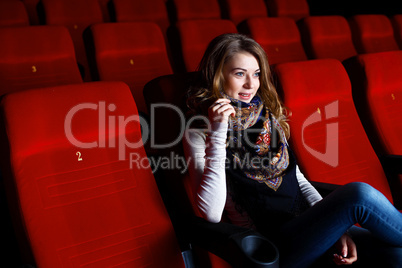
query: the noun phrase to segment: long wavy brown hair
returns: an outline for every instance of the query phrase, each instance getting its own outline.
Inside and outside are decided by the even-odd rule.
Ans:
[[[199,77],[198,83],[189,89],[187,99],[187,106],[190,108],[191,114],[202,114],[207,115],[207,110],[210,105],[219,98],[222,98],[221,92],[224,84],[223,67],[235,54],[243,52],[249,53],[257,59],[260,69],[260,87],[257,93],[260,97],[265,105],[278,120],[284,131],[287,137],[289,137],[289,126],[287,122],[287,112],[280,100],[275,87],[272,82],[272,77],[266,54],[262,47],[254,40],[244,35],[235,33],[221,35],[213,39],[208,46],[198,67]]]

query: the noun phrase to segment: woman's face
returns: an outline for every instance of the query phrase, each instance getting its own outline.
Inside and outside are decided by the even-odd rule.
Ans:
[[[225,80],[224,85],[224,92],[229,96],[233,98],[244,102],[249,103],[258,91],[260,84],[260,68],[257,60],[254,56],[249,53],[245,52],[241,52],[236,54],[224,65],[223,70],[223,75]]]

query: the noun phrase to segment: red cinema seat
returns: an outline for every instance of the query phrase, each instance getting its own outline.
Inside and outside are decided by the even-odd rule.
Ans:
[[[166,6],[165,0],[153,0],[143,1],[121,0],[113,0],[113,3],[117,22],[153,22],[159,25],[165,36],[170,23]]]
[[[248,0],[246,5],[243,0],[223,0],[222,5],[226,14],[224,16],[234,22],[235,25],[239,25],[239,24],[247,19],[255,17],[267,17],[268,15],[267,8],[265,4],[264,0]]]
[[[274,18],[252,18],[245,21],[248,34],[261,45],[268,55],[268,60],[270,65],[286,62],[308,60],[304,50],[299,31],[295,21],[290,18],[280,17],[276,17]]]
[[[359,115],[374,148],[380,157],[386,157],[390,155],[402,156],[402,142],[401,138],[402,128],[402,68],[401,64],[402,60],[402,50],[365,54],[356,56],[356,64],[353,69],[348,69],[351,78],[353,94]],[[391,188],[397,201],[402,205],[402,176],[393,174],[390,182]]]
[[[7,27],[24,26],[28,26],[30,25],[27,11],[24,5],[21,1],[0,1],[0,27]]]
[[[9,149],[9,165],[10,173],[5,178],[10,196],[10,203],[16,206],[14,212],[19,211],[24,230],[18,230],[26,236],[33,254],[36,267],[48,268],[63,267],[185,267],[170,219],[160,195],[142,144],[138,113],[129,89],[123,82],[93,82],[25,91],[8,95],[2,100],[1,111],[7,133],[7,142]]]
[[[80,0],[44,0],[42,1],[44,9],[46,24],[49,25],[61,25],[68,28],[74,44],[76,53],[76,57],[79,64],[82,75],[84,81],[91,81],[91,71],[89,67],[84,38],[85,37],[84,32],[89,26],[95,23],[103,22],[103,15],[98,0],[88,0],[84,1]]]
[[[390,18],[391,23],[393,27],[394,32],[394,36],[397,43],[400,49],[402,49],[402,14],[395,14],[397,15],[392,15]]]
[[[309,16],[310,14],[308,2],[305,0],[265,0],[268,8],[269,15],[273,17],[289,17],[295,20],[296,21],[304,18]]]
[[[301,169],[309,180],[314,181],[340,185],[358,181],[368,183],[380,191],[393,203],[393,199],[386,175],[361,123],[353,101],[350,81],[347,73],[340,61],[333,59],[320,59],[307,61],[277,64],[275,70],[278,82],[283,92],[285,106],[289,108],[292,114],[290,121],[291,136],[290,141],[298,159]]]
[[[139,111],[144,113],[148,113],[143,96],[143,87],[149,81],[159,76],[173,73],[166,49],[164,38],[160,29],[157,24],[150,22],[128,22],[126,23],[104,23],[92,25],[90,29],[94,40],[94,50],[95,58],[99,79],[103,81],[122,81],[128,84],[134,97]]]
[[[75,56],[73,43],[67,29],[61,26],[25,26],[27,27],[5,28],[0,28],[0,95],[10,92],[25,89],[60,85],[76,83],[82,83],[82,79],[80,75]]]
[[[368,53],[382,52],[386,51],[399,50],[397,43],[394,36],[394,31],[391,23],[388,17],[384,15],[379,14],[371,15],[366,14],[364,15],[356,15],[352,16],[348,19],[352,34],[352,38],[356,49],[359,54]]]
[[[221,19],[221,10],[219,4],[217,0],[205,0],[201,1],[187,0],[172,0],[174,8],[176,18],[174,19],[177,21],[185,20],[200,19]]]
[[[351,31],[347,21],[343,16],[311,16],[300,20],[300,30],[303,44],[305,48],[307,55],[310,59],[314,59],[333,58],[342,61],[358,54],[354,46],[351,34]]]
[[[236,33],[237,29],[233,22],[229,20],[212,19],[210,20],[193,20],[181,21],[177,23],[177,29],[179,33],[182,53],[185,69],[188,73],[196,70],[201,59],[209,43],[217,36],[226,33]]]

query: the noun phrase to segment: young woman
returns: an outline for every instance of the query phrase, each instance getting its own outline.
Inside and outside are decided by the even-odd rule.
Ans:
[[[311,185],[299,170],[295,157],[288,145],[289,127],[286,121],[286,114],[270,78],[270,71],[265,52],[254,40],[239,34],[225,34],[214,39],[207,48],[199,67],[200,82],[189,90],[188,105],[194,115],[205,115],[205,123],[187,130],[184,141],[185,154],[190,163],[189,169],[196,211],[202,217],[211,222],[220,222],[223,217],[234,224],[254,228],[274,241],[279,246],[281,267],[308,267],[330,252],[334,263],[339,265],[366,262],[373,264],[375,260],[384,267],[402,267],[402,214],[380,193],[369,185],[362,183],[352,183],[341,187],[323,199],[316,189]],[[360,224],[364,228],[354,227],[356,223]]]

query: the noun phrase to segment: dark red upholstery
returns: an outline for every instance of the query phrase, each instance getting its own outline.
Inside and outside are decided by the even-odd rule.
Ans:
[[[352,16],[348,19],[352,34],[352,38],[356,49],[359,54],[366,53],[384,52],[385,51],[399,50],[399,48],[394,37],[394,33],[392,25],[388,17],[382,14],[370,15],[364,14],[366,15],[356,15]]]
[[[249,18],[256,17],[267,17],[268,13],[264,0],[248,0],[246,5],[243,0],[223,0],[222,5],[224,6],[224,10],[227,14],[226,13],[227,18],[234,22],[236,26],[237,25],[242,22]]]
[[[303,18],[308,17],[310,14],[308,2],[305,0],[266,0],[266,4],[268,8],[269,15],[275,17],[289,17],[295,20],[299,20]]]
[[[103,17],[103,21],[106,22],[111,22],[112,20],[115,21],[115,16],[114,12],[116,12],[113,10],[111,0],[98,0],[99,5],[101,9]],[[112,17],[113,15],[113,19]]]
[[[0,1],[0,27],[23,26],[28,26],[29,24],[29,19],[27,11],[24,5],[21,1]]]
[[[398,14],[390,17],[390,20],[393,27],[394,32],[394,36],[397,43],[400,49],[402,49],[402,14]]]
[[[40,20],[39,15],[37,9],[38,5],[40,2],[40,0],[22,0],[23,4],[24,3],[29,19],[30,25],[38,25],[40,24]]]
[[[402,130],[402,67],[400,63],[402,59],[402,51],[393,51],[378,53],[371,53],[357,56],[360,70],[363,73],[358,77],[350,78],[355,81],[353,90],[356,91],[356,96],[359,96],[359,101],[366,104],[367,109],[364,113],[364,117],[369,118],[371,122],[375,127],[377,136],[381,141],[382,153],[402,155],[402,141],[400,137]]]
[[[208,20],[193,20],[181,21],[177,23],[177,28],[179,33],[183,57],[185,67],[186,71],[190,72],[196,70],[201,59],[208,45],[212,39],[219,35],[226,33],[236,33],[237,31],[236,27],[232,21],[228,20],[214,19]]]
[[[247,30],[252,38],[258,42],[263,47],[267,54],[270,65],[285,62],[307,60],[307,57],[303,47],[299,31],[295,22],[295,21],[290,18],[280,17],[274,18],[252,18],[247,20],[246,23]]]
[[[25,26],[27,27],[7,28],[0,28],[0,95],[14,91],[41,87],[61,85],[75,83],[81,83],[82,81],[78,68],[74,52],[74,47],[68,31],[65,27],[59,26]]]
[[[343,16],[311,16],[300,20],[300,29],[303,43],[308,57],[312,59],[333,58],[342,61],[353,56],[358,55],[352,40],[351,31],[347,21]]]
[[[401,138],[402,128],[402,68],[401,64],[402,58],[402,50],[377,53],[371,53],[357,56],[356,60],[357,66],[348,72],[351,78],[353,93],[358,111],[363,124],[374,147],[380,156],[389,155],[402,155],[402,142]],[[396,199],[402,206],[402,175],[391,175],[390,185]]]
[[[187,0],[172,0],[175,8],[176,20],[179,21],[183,20],[202,19],[221,19],[221,12],[220,7],[217,0],[205,0],[201,1]]]
[[[42,1],[44,9],[46,22],[47,25],[59,25],[66,26],[69,30],[71,36],[75,47],[76,57],[82,69],[83,74],[82,74],[84,81],[91,81],[91,74],[86,53],[85,43],[83,38],[84,30],[88,28],[91,24],[103,22],[103,15],[98,0],[88,0],[84,1],[80,0],[44,0]]]
[[[5,123],[10,151],[11,177],[4,177],[8,183],[10,196],[13,183],[17,192],[9,198],[18,206],[25,229],[21,231],[27,235],[36,261],[36,267],[48,268],[63,267],[185,267],[182,258],[171,222],[160,195],[151,170],[146,161],[146,155],[141,142],[141,134],[137,110],[128,86],[120,82],[91,82],[78,85],[64,86],[26,91],[6,96],[2,101],[1,108]],[[95,146],[78,147],[71,139],[86,143],[95,142]],[[131,145],[121,145],[120,141],[129,141]],[[130,162],[130,153],[138,162]],[[115,118],[115,126],[111,123],[110,118]],[[124,123],[119,123],[118,117],[124,119]],[[71,127],[71,135],[67,131]],[[114,141],[116,146],[111,145]]]
[[[358,116],[353,101],[350,81],[348,75],[340,61],[333,59],[324,59],[298,62],[278,64],[275,69],[279,83],[283,91],[285,107],[289,107],[292,114],[290,118],[291,134],[290,141],[295,152],[302,170],[309,180],[342,185],[350,182],[359,181],[368,183],[383,193],[389,200],[393,200],[388,182],[378,158],[372,147]]]
[[[166,6],[165,0],[151,0],[143,1],[121,0],[113,0],[114,10],[115,8],[116,20],[118,22],[138,22],[140,21],[145,22],[145,21],[157,23],[161,28],[163,33],[165,34],[169,26],[169,19],[167,11]]]
[[[149,81],[159,76],[173,73],[166,50],[165,42],[161,31],[157,24],[149,22],[128,22],[126,23],[111,23],[97,24],[90,27],[94,41],[96,63],[100,81],[122,81],[128,84],[135,99],[139,111],[146,113],[148,112],[143,98],[143,86]]]

